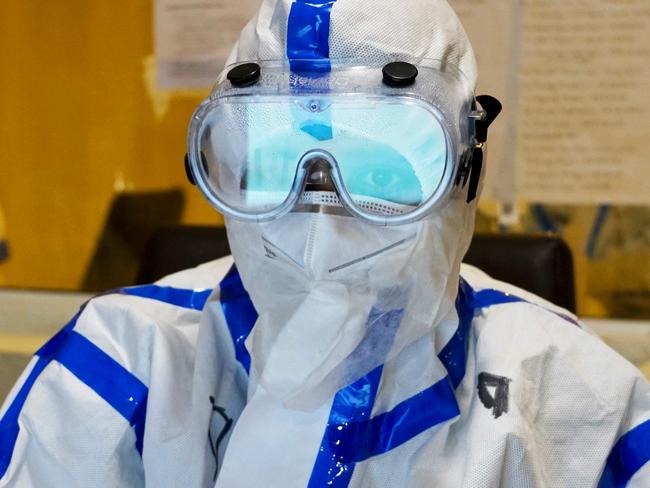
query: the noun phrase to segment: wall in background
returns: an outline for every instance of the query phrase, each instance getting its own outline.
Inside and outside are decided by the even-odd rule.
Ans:
[[[0,204],[4,214],[4,233],[11,247],[10,260],[0,264],[0,275],[8,286],[76,289],[81,283],[114,194],[124,190],[146,190],[179,186],[187,190],[183,220],[192,223],[217,223],[221,219],[186,182],[182,164],[186,125],[193,110],[205,93],[185,94],[173,97],[155,92],[150,89],[152,44],[152,6],[150,1],[102,0],[71,0],[52,2],[32,0],[7,0],[0,3],[0,16],[3,26],[0,32]]]
[[[173,93],[154,90],[152,1],[100,0],[41,2],[34,0],[5,0],[0,3],[0,17],[4,22],[0,34],[0,91],[0,239],[6,239],[10,247],[10,259],[0,263],[0,284],[13,287],[79,289],[99,241],[113,197],[123,191],[144,191],[181,187],[186,197],[182,222],[208,224],[221,223],[221,218],[186,181],[182,164],[187,122],[193,110],[207,92]],[[537,208],[521,204],[518,232],[558,230],[572,247],[577,268],[578,306],[580,313],[595,316],[650,317],[650,207],[612,207],[596,230],[600,209],[595,206],[558,206]],[[480,230],[500,231],[495,206],[484,201],[478,224]],[[488,162],[488,170],[498,176],[498,150]],[[492,134],[504,134],[499,120]]]

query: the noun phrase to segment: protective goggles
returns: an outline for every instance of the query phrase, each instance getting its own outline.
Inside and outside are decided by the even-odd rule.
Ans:
[[[341,208],[357,218],[377,225],[396,225],[418,220],[448,198],[475,148],[480,146],[476,138],[476,122],[486,119],[485,110],[477,110],[474,95],[460,72],[434,61],[396,62],[373,66],[350,60],[331,60],[321,69],[309,60],[307,70],[295,69],[301,63],[294,60],[244,63],[228,66],[221,75],[212,93],[194,112],[189,128],[186,167],[188,175],[217,210],[234,219],[259,222],[275,219],[299,208],[328,205]]]

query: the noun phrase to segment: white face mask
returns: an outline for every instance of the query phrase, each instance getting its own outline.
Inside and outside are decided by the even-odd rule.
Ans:
[[[415,239],[419,226],[415,224],[383,228],[360,223],[351,217],[321,213],[292,213],[274,222],[260,225],[264,244],[267,256],[286,261],[288,265],[295,265],[308,280],[313,281],[345,282],[350,280],[359,281],[359,273],[368,272],[368,268],[379,269],[373,262],[382,260],[383,254],[404,252],[409,242]]]
[[[252,378],[262,384],[267,391],[283,400],[287,406],[305,409],[314,408],[337,391],[391,358],[413,341],[432,331],[434,326],[453,311],[453,303],[457,290],[459,266],[471,238],[474,208],[461,200],[451,200],[446,207],[422,221],[402,226],[380,227],[363,223],[351,217],[321,213],[291,213],[278,220],[262,224],[253,224],[230,220],[226,222],[231,249],[244,284],[260,316],[246,344],[252,358]]]

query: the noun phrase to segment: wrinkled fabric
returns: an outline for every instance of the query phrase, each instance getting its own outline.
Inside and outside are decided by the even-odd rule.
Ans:
[[[213,486],[218,488],[363,487],[581,487],[648,486],[650,482],[650,387],[637,370],[577,324],[575,317],[525,292],[493,280],[473,268],[459,265],[471,238],[475,208],[459,190],[447,204],[422,221],[393,229],[371,228],[347,216],[292,214],[280,223],[257,225],[226,221],[236,267],[225,273],[232,260],[226,259],[169,277],[152,286],[121,290],[91,300],[72,321],[36,355],[0,411],[0,486]],[[323,38],[323,19],[331,20],[327,51],[315,47],[313,56],[367,57],[405,54],[440,59],[461,69],[472,88],[477,78],[474,59],[463,29],[445,0],[303,2],[267,0],[242,34],[230,60],[284,58],[290,9],[311,14],[299,34],[315,41]]]
[[[236,273],[219,282],[232,262],[230,258],[177,274],[158,283],[165,293],[110,294],[89,301],[71,328],[147,387],[147,396],[142,454],[138,453],[135,428],[108,402],[84,382],[88,371],[69,370],[55,359],[36,377],[17,416],[19,431],[6,469],[0,473],[0,487],[207,486],[215,486],[232,488],[258,486],[273,488],[330,486],[373,487],[644,487],[650,485],[650,387],[637,370],[598,339],[575,324],[571,314],[518,289],[490,279],[475,268],[463,266],[461,294],[472,315],[454,312],[430,335],[410,345],[399,356],[335,394],[315,410],[291,410],[258,386],[247,376],[245,339],[255,325],[254,309]],[[6,453],[6,418],[33,369],[36,359],[28,367],[0,411],[0,464]],[[212,449],[226,422],[212,407],[217,406],[233,421],[215,455]],[[375,314],[376,323],[391,324],[402,320],[399,313]],[[250,389],[260,392],[247,401]],[[176,300],[181,294],[194,300]],[[459,327],[468,318],[468,329]],[[508,385],[504,404],[503,385]]]
[[[258,324],[247,345],[251,351],[254,376],[268,392],[293,407],[307,409],[319,404],[339,389],[397,354],[410,343],[431,332],[433,327],[451,312],[458,284],[458,267],[465,249],[459,246],[459,239],[469,243],[472,213],[463,205],[450,204],[440,213],[424,222],[390,228],[380,228],[360,223],[351,217],[317,214],[289,214],[284,222],[257,225],[228,220],[229,240],[244,283],[259,314]],[[373,307],[383,310],[404,308],[404,317],[399,327],[394,331],[376,330],[370,338],[366,319]],[[364,339],[386,343],[386,348],[361,348]],[[291,249],[296,242],[303,247]],[[319,273],[322,279],[312,278]]]
[[[225,219],[230,246],[244,283],[259,314],[257,326],[247,342],[252,358],[252,376],[266,392],[288,406],[305,410],[315,408],[341,388],[399,354],[408,346],[428,334],[452,312],[457,287],[460,262],[469,245],[474,225],[475,202],[467,205],[461,188],[444,205],[419,222],[388,228],[363,223],[354,218],[326,213],[294,213],[272,222],[261,224]],[[457,17],[445,0],[394,2],[385,0],[373,3],[371,10],[362,0],[310,3],[307,13],[302,11],[303,3],[286,0],[268,0],[263,2],[258,14],[244,29],[227,63],[294,57],[289,40],[310,35],[311,23],[296,30],[294,20],[300,18],[331,22],[326,48],[318,52],[325,58],[359,58],[370,61],[403,56],[439,60],[460,70],[469,89],[473,91],[476,84],[476,64],[470,43]],[[396,307],[403,309],[403,318],[395,329],[370,328],[367,319],[372,310],[390,310]],[[369,341],[385,344],[383,348],[363,347]],[[394,28],[388,30],[382,26],[388,19]],[[311,44],[322,45],[316,36]]]

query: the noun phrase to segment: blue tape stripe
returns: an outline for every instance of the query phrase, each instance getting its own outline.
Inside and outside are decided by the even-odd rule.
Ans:
[[[50,361],[39,358],[11,404],[0,421],[0,479],[4,476],[10,464],[19,431],[18,419],[29,392],[38,377]]]
[[[59,343],[48,347],[53,350],[50,357],[41,357],[42,359],[55,360],[65,367],[74,375],[102,398],[134,427],[136,438],[136,449],[142,454],[144,430],[148,389],[140,380],[116,361],[85,337],[75,331],[71,331],[66,337],[56,336]]]
[[[75,325],[86,304],[84,303],[72,319],[36,353],[38,359],[9,407],[0,421],[0,480],[4,475],[9,466],[12,457],[19,431],[19,426],[18,421],[20,414],[28,395],[36,381],[42,372],[49,363],[54,352],[56,352],[56,345],[60,343],[69,333]]]
[[[351,385],[339,391],[335,396],[319,452],[310,479],[309,488],[324,486],[344,487],[348,485],[353,473],[356,460],[349,454],[349,450],[358,448],[367,438],[369,430],[367,426],[380,383],[383,366],[381,366]],[[357,349],[363,354],[364,349],[372,350],[376,354],[385,356],[389,351],[404,314],[404,309],[384,310],[373,307],[368,315],[366,336]],[[400,294],[398,289],[388,291],[393,298]]]
[[[334,0],[325,1],[321,0],[296,0],[291,6],[287,27],[287,39],[286,52],[292,74],[290,84],[293,92],[299,93],[313,88],[315,79],[325,75],[331,71],[329,56],[330,15]],[[314,137],[315,142],[333,139],[333,132],[331,118],[331,109],[327,108],[323,113],[307,115],[303,109],[295,105],[290,109],[296,125],[304,132]],[[324,78],[318,83],[322,89],[327,89],[329,82]]]
[[[528,301],[520,297],[494,289],[485,289],[478,291],[472,291],[471,303],[473,309],[486,308],[497,305],[511,303],[527,303],[542,308],[547,311],[580,328],[579,322],[575,319],[567,315],[547,308],[533,302]]]
[[[4,476],[10,464],[19,431],[18,419],[29,393],[40,375],[50,362],[54,360],[66,367],[72,374],[94,391],[127,420],[134,429],[136,438],[136,449],[142,455],[148,388],[131,373],[83,336],[72,330],[85,306],[85,303],[72,320],[51,339],[36,353],[37,361],[13,401],[0,421],[0,479]]]
[[[118,293],[150,299],[181,307],[200,311],[203,309],[208,298],[212,292],[212,289],[202,289],[196,290],[175,288],[166,286],[150,285],[132,287],[124,288],[115,291]]]
[[[380,366],[351,385],[341,390],[335,395],[328,422],[312,473],[307,488],[318,488],[326,486],[336,488],[347,487],[352,476],[355,464],[354,460],[344,456],[342,450],[346,444],[352,442],[350,448],[354,449],[355,436],[352,432],[356,423],[361,423],[369,418],[373,407],[379,386],[383,367]]]
[[[234,345],[236,359],[243,366],[247,373],[249,373],[251,361],[250,355],[245,346],[245,341],[256,322],[258,315],[244,287],[236,267],[233,265],[227,274],[220,283],[220,302]]]
[[[369,420],[351,425],[346,431],[348,435],[341,444],[343,448],[338,452],[343,463],[361,462],[371,457],[385,453],[407,442],[426,430],[459,415],[460,411],[449,378],[445,377],[430,387],[402,402],[390,411],[376,416]]]
[[[471,297],[471,302],[472,308],[488,308],[495,305],[523,302],[527,304],[527,301],[517,296],[494,289],[486,289],[478,291],[473,291]]]
[[[312,1],[298,0],[292,4],[288,19],[287,30],[286,52],[292,72],[330,72],[329,52],[330,14],[334,1],[310,0]]]
[[[0,479],[4,476],[10,464],[19,431],[18,419],[29,393],[41,373],[52,360],[59,362],[106,401],[133,426],[136,438],[136,448],[142,455],[148,388],[131,373],[83,336],[73,331],[79,317],[86,305],[85,303],[72,319],[36,353],[38,359],[0,421]],[[202,310],[212,290],[198,290],[182,289],[152,285],[146,285],[109,291],[102,295],[119,293],[151,299],[193,310]]]
[[[474,314],[474,309],[472,305],[472,301],[474,296],[474,291],[466,281],[460,278],[458,294],[455,303],[455,305],[459,319],[459,324],[457,330],[449,341],[443,348],[438,355],[440,360],[446,368],[453,387],[457,388],[462,381],[465,375],[468,350],[469,346],[469,335]]]
[[[607,459],[603,473],[598,484],[598,488],[622,488],[626,486],[632,478],[644,465],[650,461],[650,419],[625,434],[617,441]]]

